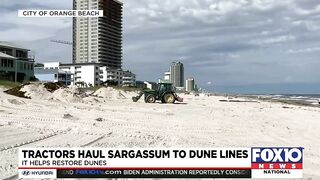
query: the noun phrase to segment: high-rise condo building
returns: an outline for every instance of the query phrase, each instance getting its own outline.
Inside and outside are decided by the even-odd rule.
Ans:
[[[170,78],[171,84],[172,82],[175,87],[184,87],[184,67],[182,63],[180,62],[173,62],[171,65],[170,70],[171,76],[170,74]]]
[[[186,90],[187,92],[191,92],[195,90],[195,83],[194,78],[187,78],[186,81]]]
[[[74,18],[73,23],[73,63],[100,63],[108,67],[116,69],[121,69],[122,65],[122,15],[123,3],[117,0],[73,0],[74,10],[104,10],[104,17],[84,18]]]

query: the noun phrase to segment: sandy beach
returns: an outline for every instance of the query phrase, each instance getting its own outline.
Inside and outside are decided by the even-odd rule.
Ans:
[[[273,102],[220,102],[227,97],[215,96],[202,96],[182,95],[185,102],[181,104],[146,104],[142,99],[137,103],[132,102],[131,97],[135,93],[118,92],[105,89],[95,93],[95,97],[87,97],[83,98],[72,95],[77,89],[64,90],[58,91],[54,94],[47,92],[36,87],[28,87],[26,91],[30,92],[31,99],[20,98],[4,93],[4,88],[0,88],[0,179],[8,178],[17,174],[17,150],[21,147],[128,147],[239,147],[266,146],[285,146],[304,147],[304,178],[320,179],[320,122],[320,108],[290,105]]]

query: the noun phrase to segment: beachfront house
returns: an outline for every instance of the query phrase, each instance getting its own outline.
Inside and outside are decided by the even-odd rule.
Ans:
[[[59,83],[68,86],[73,84],[74,82],[74,74],[69,71],[65,71],[60,69],[45,69],[41,67],[35,67],[35,77],[41,82],[50,82]]]
[[[30,57],[29,54],[29,50],[22,47],[13,43],[0,41],[0,79],[4,80],[15,81],[19,81],[19,82],[31,80],[34,78],[34,58]]]
[[[69,64],[65,64],[58,62],[46,62],[48,63],[43,63],[40,67],[36,67],[35,70],[36,77],[41,81],[54,82],[58,82],[62,83],[66,85],[76,85],[80,87],[85,87],[98,86],[104,83],[109,82],[113,82],[117,85],[122,86],[135,86],[136,84],[135,74],[129,71],[125,71],[121,69],[113,69],[99,63],[83,63]]]

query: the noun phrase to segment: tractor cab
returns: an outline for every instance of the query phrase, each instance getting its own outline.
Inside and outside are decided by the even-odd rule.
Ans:
[[[160,93],[160,94],[167,91],[174,91],[173,85],[170,83],[159,83],[159,87],[158,90]]]

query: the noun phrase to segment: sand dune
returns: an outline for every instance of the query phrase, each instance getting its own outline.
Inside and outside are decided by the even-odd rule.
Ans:
[[[241,147],[264,146],[300,146],[305,147],[304,162],[305,178],[320,179],[320,153],[320,108],[284,105],[280,103],[264,102],[241,102],[237,103],[219,102],[225,97],[197,97],[184,95],[185,104],[145,104],[142,99],[137,103],[133,103],[130,98],[134,93],[117,92],[107,88],[103,89],[92,96],[83,97],[77,93],[75,89],[63,89],[52,93],[32,86],[23,88],[31,99],[20,98],[3,93],[3,89],[0,89],[0,179],[15,175],[17,166],[17,148],[22,147],[208,147]],[[38,93],[31,93],[38,90]]]

